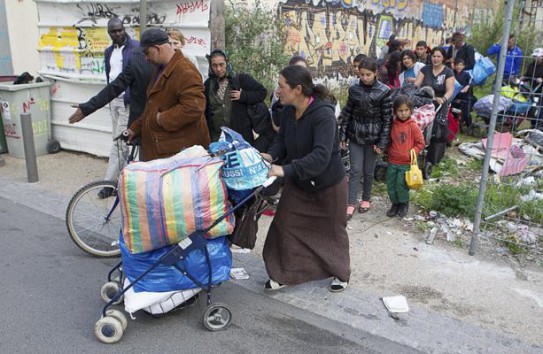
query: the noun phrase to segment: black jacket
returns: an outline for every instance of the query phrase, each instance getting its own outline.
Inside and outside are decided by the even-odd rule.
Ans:
[[[465,66],[464,70],[473,70],[475,63],[475,51],[474,47],[468,44],[464,43],[464,44],[456,53],[455,59],[463,59]],[[447,49],[446,56],[446,60],[451,59],[453,51],[453,44]],[[448,66],[451,67],[450,62]]]
[[[285,176],[293,181],[293,183],[301,189],[310,192],[319,191],[337,184],[345,177],[345,170],[341,160],[334,105],[318,99],[307,107],[302,116],[296,121],[295,116],[295,107],[288,105],[284,107],[281,117],[280,129],[269,152],[272,158],[282,161]]]
[[[347,104],[342,111],[340,117],[341,126],[340,129],[340,140],[345,141],[350,140],[360,145],[375,145],[381,149],[387,148],[390,141],[390,132],[392,121],[392,109],[391,90],[384,84],[376,80],[372,86],[365,85],[361,82],[350,87]]]
[[[251,76],[247,74],[236,74],[232,77],[228,77],[231,87],[238,90],[241,88],[240,100],[231,102],[230,126],[228,127],[241,134],[246,141],[263,153],[273,138],[274,133],[272,128],[270,119],[268,132],[263,134],[256,140],[266,139],[268,142],[266,148],[260,148],[260,142],[255,142],[253,131],[253,125],[247,111],[247,106],[265,101],[267,91],[265,87]],[[212,127],[214,123],[209,104],[210,85],[214,84],[219,85],[215,76],[212,76],[205,81],[206,112],[205,110],[208,127]],[[220,127],[215,127],[215,129],[220,129]]]
[[[146,92],[155,68],[152,64],[147,61],[141,49],[138,48],[133,51],[121,73],[110,83],[96,95],[87,102],[79,105],[84,115],[87,116],[93,113],[107,104],[117,97],[129,87],[131,91],[129,105],[129,116],[128,127],[142,114],[145,108],[147,97]]]

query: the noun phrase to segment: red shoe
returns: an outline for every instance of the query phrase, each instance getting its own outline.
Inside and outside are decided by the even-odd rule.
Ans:
[[[265,209],[262,213],[263,215],[273,217],[271,216],[275,216],[275,211],[271,209]]]
[[[368,211],[369,211],[370,207],[370,202],[368,201],[362,201],[358,209],[359,213],[364,213]]]
[[[355,210],[355,205],[348,205],[346,214],[347,220],[347,221],[351,219],[354,214]]]

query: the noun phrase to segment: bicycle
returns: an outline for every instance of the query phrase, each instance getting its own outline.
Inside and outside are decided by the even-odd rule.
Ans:
[[[66,212],[66,224],[70,238],[80,249],[89,254],[98,257],[105,258],[118,257],[120,254],[119,241],[119,236],[122,224],[120,207],[118,207],[119,203],[119,198],[117,192],[117,182],[112,180],[99,180],[87,184],[79,189],[73,196],[69,202]],[[138,145],[134,144],[130,146],[130,151],[125,158],[127,164],[133,161],[138,151]],[[126,130],[117,137],[114,139],[120,152],[123,151],[121,146],[122,142],[127,140]],[[99,191],[112,189],[113,193],[114,199],[109,197],[103,198],[99,196]]]

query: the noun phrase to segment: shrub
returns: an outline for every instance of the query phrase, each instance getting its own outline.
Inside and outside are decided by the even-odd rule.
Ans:
[[[251,9],[241,9],[232,2],[225,6],[225,26],[226,50],[235,71],[250,74],[267,88],[269,92],[275,88],[277,81],[278,73],[288,62],[289,57],[284,52],[286,41],[286,33],[278,15],[272,10],[265,8],[260,0],[257,0]]]

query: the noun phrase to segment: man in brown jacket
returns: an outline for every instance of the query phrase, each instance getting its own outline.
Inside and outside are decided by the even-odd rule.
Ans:
[[[142,136],[142,161],[147,161],[159,158],[169,157],[188,147],[195,145],[200,145],[207,149],[210,142],[205,116],[205,103],[204,88],[202,78],[198,70],[191,61],[184,56],[181,51],[177,51],[169,44],[167,33],[157,28],[153,28],[144,32],[141,36],[140,44],[147,60],[159,66],[154,73],[147,91],[147,103],[143,114],[128,128],[129,142],[136,136]]]

